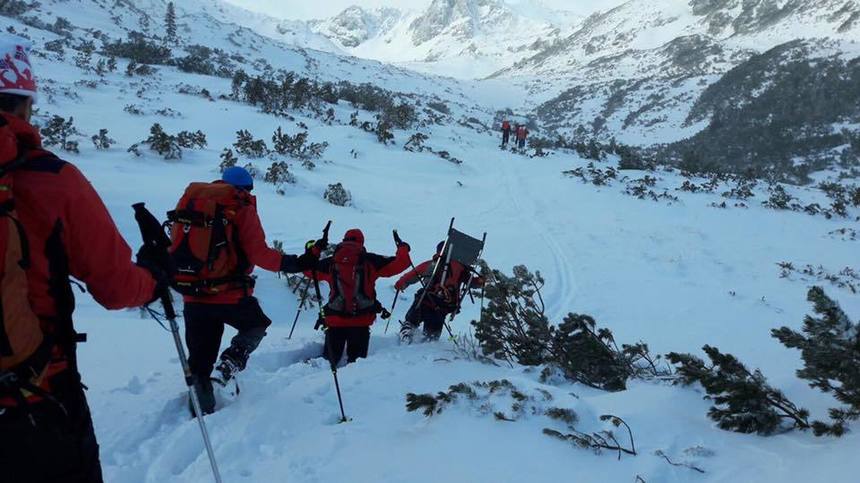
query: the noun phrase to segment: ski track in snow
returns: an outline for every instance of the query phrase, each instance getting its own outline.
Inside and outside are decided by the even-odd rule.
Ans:
[[[516,175],[511,168],[511,164],[516,162],[525,163],[529,159],[518,156],[506,156],[507,159],[502,160],[503,170],[503,177],[508,199],[521,221],[532,227],[532,233],[539,236],[544,246],[548,249],[553,261],[546,285],[551,288],[543,294],[544,300],[548,301],[546,314],[550,320],[560,320],[573,305],[576,295],[575,281],[572,275],[573,267],[565,251],[553,234],[553,226],[544,220],[545,212],[537,200],[543,193],[539,190],[530,190],[526,196],[521,195],[521,186],[526,182],[524,176],[520,177],[518,182]]]

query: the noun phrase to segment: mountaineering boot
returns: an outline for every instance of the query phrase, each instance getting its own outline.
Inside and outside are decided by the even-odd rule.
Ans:
[[[225,384],[233,378],[235,374],[241,371],[245,368],[249,354],[247,351],[234,345],[230,345],[220,356],[220,362],[216,369],[220,374],[219,381],[222,385]]]
[[[429,331],[425,330],[423,333],[423,337],[422,342],[433,342],[439,340],[442,334],[442,331]]]
[[[209,379],[201,378],[194,383],[194,390],[197,395],[200,405],[202,413],[206,415],[214,413],[215,409],[215,398],[212,384]],[[191,400],[189,398],[189,410],[192,417],[196,417]]]
[[[400,336],[401,343],[410,344],[413,342],[414,332],[415,328],[407,321],[401,323]]]

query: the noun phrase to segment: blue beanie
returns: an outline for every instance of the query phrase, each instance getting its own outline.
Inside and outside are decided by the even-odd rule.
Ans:
[[[250,174],[244,167],[234,166],[226,169],[222,175],[222,181],[238,188],[253,189],[254,181]]]

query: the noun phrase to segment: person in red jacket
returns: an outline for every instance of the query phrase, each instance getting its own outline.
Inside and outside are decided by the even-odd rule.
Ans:
[[[225,324],[233,327],[239,332],[232,339],[229,347],[222,351],[217,369],[220,383],[225,384],[238,372],[244,369],[251,353],[258,347],[271,323],[253,294],[253,279],[250,275],[256,266],[272,272],[298,273],[314,266],[323,247],[318,244],[310,247],[303,256],[286,255],[268,246],[263,228],[256,209],[256,198],[252,196],[253,178],[243,167],[232,167],[224,171],[221,181],[205,185],[218,187],[219,183],[233,187],[226,190],[235,204],[227,229],[233,232],[225,250],[236,260],[229,282],[194,293],[184,292],[185,337],[189,356],[189,365],[196,378],[195,388],[205,415],[215,411],[215,400],[211,377],[217,359]],[[171,248],[178,269],[181,265],[178,250]]]
[[[34,356],[19,367],[0,372],[0,481],[16,482],[100,483],[102,479],[98,446],[76,359],[76,344],[84,338],[75,331],[73,322],[74,298],[70,277],[83,282],[96,302],[109,310],[142,306],[154,299],[158,283],[151,272],[132,263],[132,252],[120,234],[102,201],[89,182],[76,167],[42,148],[39,132],[29,122],[36,93],[36,84],[27,55],[28,41],[4,34],[0,38],[0,120],[15,134],[19,152],[27,160],[12,172],[14,198],[18,219],[26,236],[30,259],[26,274],[29,302],[34,313],[38,316],[45,339],[37,354],[47,350],[45,359]],[[7,384],[12,374],[39,387],[44,394],[40,397]],[[151,262],[143,249],[138,257],[141,262]]]
[[[439,266],[435,278],[433,272],[444,248],[444,241],[438,244],[434,256],[403,275],[395,284],[395,289],[402,292],[415,283],[421,283],[422,287],[416,294],[413,304],[408,311],[400,331],[401,340],[407,343],[412,343],[414,330],[424,323],[423,334],[425,340],[437,340],[441,335],[446,316],[459,310],[461,302],[460,296],[463,286],[471,281],[470,289],[480,287],[485,283],[481,277],[472,275],[470,268],[453,259],[447,268]],[[441,280],[444,274],[445,280]]]
[[[360,229],[351,229],[346,232],[342,243],[338,245],[331,257],[321,259],[313,272],[306,272],[306,276],[329,284],[330,290],[328,301],[323,310],[326,328],[325,343],[325,353],[331,364],[336,365],[340,361],[346,348],[348,362],[353,362],[360,358],[366,358],[369,347],[370,327],[383,309],[376,297],[375,283],[380,278],[392,277],[406,270],[412,263],[409,255],[410,247],[395,234],[397,248],[395,257],[387,257],[367,252],[364,246],[365,237]]]
[[[526,140],[529,132],[525,125],[520,125],[517,129],[516,134],[517,144],[520,149],[524,149],[526,144]]]
[[[502,133],[502,142],[501,147],[504,149],[507,145],[509,141],[511,132],[511,123],[507,120],[503,120],[501,127]]]

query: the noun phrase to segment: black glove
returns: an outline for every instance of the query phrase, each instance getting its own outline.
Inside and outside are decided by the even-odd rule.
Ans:
[[[158,249],[148,245],[143,245],[139,250],[136,257],[136,265],[149,271],[156,283],[156,287],[151,300],[146,303],[148,305],[154,302],[167,290],[171,283],[173,274],[175,272],[172,258],[164,249]]]
[[[397,231],[398,230],[393,230],[393,236],[395,243],[398,248],[406,246],[407,251],[411,251],[411,249],[410,245],[402,240],[399,235]]]

